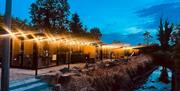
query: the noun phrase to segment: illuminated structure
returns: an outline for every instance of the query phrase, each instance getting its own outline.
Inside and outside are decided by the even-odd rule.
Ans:
[[[117,59],[123,56],[128,54],[130,55],[133,53],[138,53],[138,49],[133,49],[130,45],[117,43],[115,44],[105,44],[101,42],[98,40],[91,38],[80,37],[69,33],[65,34],[58,34],[60,35],[43,32],[23,31],[22,30],[17,28],[13,30],[13,32],[7,31],[9,30],[5,27],[2,28],[9,34],[1,34],[0,37],[2,38],[7,36],[11,36],[11,43],[12,41],[11,52],[12,56],[11,57],[11,66],[14,67],[27,68],[31,69],[49,67],[58,65],[63,64],[70,63],[85,62],[87,55],[90,61],[94,62],[92,61],[107,59]]]

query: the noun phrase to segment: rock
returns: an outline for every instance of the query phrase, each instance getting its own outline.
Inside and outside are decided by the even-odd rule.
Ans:
[[[109,64],[105,64],[105,67],[109,67],[111,65]]]
[[[86,73],[90,70],[86,69],[82,69],[82,71],[81,69],[82,73]]]
[[[62,69],[59,71],[63,73],[69,72],[69,69],[66,67]]]
[[[153,83],[156,82],[152,80],[151,82]]]
[[[77,74],[70,72],[68,73],[66,73],[62,74],[60,78],[59,77],[59,82],[63,84],[68,83],[70,80],[72,75],[73,76]]]
[[[56,84],[54,87],[54,91],[63,91],[62,86],[61,84]]]
[[[78,67],[74,67],[70,70],[72,71],[77,70],[75,71],[79,71],[82,70]]]
[[[91,67],[87,69],[90,71],[94,71],[95,69],[95,67]]]
[[[151,86],[148,88],[152,89],[156,89],[156,87],[155,86]]]
[[[81,76],[81,72],[80,74],[81,70],[81,69],[77,67],[73,67],[71,70],[71,73],[74,73],[74,75],[79,76]]]
[[[62,75],[64,77],[68,77],[73,76],[77,73],[70,72],[68,73],[66,73]]]
[[[81,91],[96,91],[94,88],[90,87],[85,87],[81,89],[79,90]]]
[[[55,84],[59,83],[59,79],[62,74],[60,71],[56,71],[56,72],[47,73],[47,74],[41,76],[42,79],[47,82],[51,85],[55,85]]]

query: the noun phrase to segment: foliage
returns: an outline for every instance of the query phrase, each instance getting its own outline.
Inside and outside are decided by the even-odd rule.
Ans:
[[[175,46],[178,42],[179,40],[180,42],[180,25],[177,25],[175,30],[172,34],[172,38],[171,39],[173,40],[171,40],[173,44],[174,42]]]
[[[91,34],[94,35],[95,38],[99,39],[103,36],[102,35],[99,28],[95,27],[96,28],[92,28],[90,31]]]
[[[179,41],[177,45],[176,45],[174,50],[175,54],[175,55],[179,55],[179,57],[180,57],[179,53],[180,55],[180,45]]]
[[[84,31],[82,23],[80,21],[79,15],[76,13],[72,15],[72,18],[70,22],[70,28],[71,32],[76,33],[83,33]]]
[[[32,22],[33,26],[40,28],[51,29],[55,30],[57,31],[54,31],[53,32],[58,32],[64,31],[68,29],[68,16],[70,12],[69,11],[70,8],[68,3],[67,0],[37,0],[35,3],[31,4],[31,8],[30,15],[31,13]],[[50,31],[52,32],[52,31],[52,30]]]
[[[173,30],[173,24],[169,25],[169,23],[166,19],[163,27],[163,21],[161,17],[160,22],[160,24],[158,34],[158,39],[160,42],[161,46],[163,50],[167,50],[170,46],[169,42],[170,40],[171,35]]]
[[[12,17],[12,30],[16,29],[17,28],[18,28],[22,30],[26,30],[24,31],[29,30],[33,30],[33,28],[28,24],[26,19],[24,20],[22,20],[16,17],[17,18]],[[3,20],[4,17],[0,15],[0,26],[1,30],[3,30],[2,27],[4,25]]]
[[[152,37],[150,33],[151,32],[146,31],[143,35],[144,36],[144,40],[147,45],[149,45],[150,41]]]
[[[85,40],[95,41],[99,40],[102,35],[99,28],[95,28],[91,29],[91,32],[88,32],[88,30],[86,26],[84,27],[80,20],[79,15],[76,13],[72,15],[72,18],[70,22],[69,19],[68,21],[70,12],[69,10],[70,8],[68,3],[67,0],[36,0],[36,2],[32,4],[31,5],[30,12],[32,21],[29,25],[26,20],[22,20],[18,18],[12,18],[12,29],[15,30],[18,28],[22,30],[31,30],[36,31],[40,29],[41,30],[47,30],[42,32],[53,33],[55,33],[52,35],[54,35],[58,34],[58,36],[62,34],[63,35],[71,36],[73,38],[77,38]],[[0,15],[0,25],[3,26],[3,16]],[[67,31],[70,30],[71,30],[71,32]]]
[[[180,52],[180,25],[177,25],[176,30],[178,31],[174,32],[174,39],[175,43],[174,54],[175,57],[180,58],[180,54],[179,56]]]

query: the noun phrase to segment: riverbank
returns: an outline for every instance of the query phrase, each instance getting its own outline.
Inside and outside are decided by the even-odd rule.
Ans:
[[[157,69],[152,72],[152,73],[142,85],[135,89],[135,91],[171,91],[171,87],[172,89],[171,85],[172,75],[172,71],[169,69],[167,69],[168,76],[168,80],[171,82],[167,83],[164,83],[159,80],[159,78],[161,74],[162,70],[162,66],[159,66]]]
[[[142,79],[142,76],[149,71],[155,68],[155,65],[153,64],[153,60],[150,56],[144,55],[140,55],[142,56],[138,56],[129,58],[129,61],[117,60],[113,61],[99,62],[92,64],[88,64],[90,65],[83,67],[85,68],[74,67],[69,71],[65,68],[61,70],[48,73],[44,75],[40,76],[40,78],[44,80],[53,86],[56,91],[110,91],[133,90],[133,88],[137,86],[137,81],[140,79]]]

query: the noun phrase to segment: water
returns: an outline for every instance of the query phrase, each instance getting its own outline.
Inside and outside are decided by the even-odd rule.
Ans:
[[[15,81],[11,81],[10,84],[10,91],[53,91],[51,86],[49,86],[49,84],[45,82],[40,79],[34,78],[36,77],[30,77],[32,78],[20,79]]]
[[[168,68],[168,78],[170,81],[170,83],[167,84],[159,81],[159,78],[161,73],[162,67],[160,67],[157,69],[150,75],[145,83],[146,84],[144,84],[135,90],[136,91],[170,91],[171,90],[171,81],[172,73]]]

